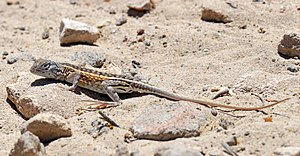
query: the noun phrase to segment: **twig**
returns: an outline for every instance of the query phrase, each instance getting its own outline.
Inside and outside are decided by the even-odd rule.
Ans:
[[[121,127],[119,125],[107,116],[102,112],[100,110],[98,113],[108,122],[113,126],[117,127]]]

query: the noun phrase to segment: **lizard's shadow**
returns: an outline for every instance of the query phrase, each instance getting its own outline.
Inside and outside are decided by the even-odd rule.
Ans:
[[[95,100],[108,101],[112,101],[109,97],[109,96],[105,94],[101,94],[87,89],[81,87],[77,87],[74,93],[80,95],[81,93],[84,94],[89,97]],[[40,78],[42,79],[38,79],[31,83],[31,85],[32,87],[43,86],[55,83],[61,83],[65,85],[66,85],[66,89],[66,91],[68,87],[67,86],[70,86],[70,83],[60,81],[47,78]],[[138,93],[121,93],[123,94],[118,94],[121,100],[126,99],[134,98],[135,97],[140,97],[148,94]]]

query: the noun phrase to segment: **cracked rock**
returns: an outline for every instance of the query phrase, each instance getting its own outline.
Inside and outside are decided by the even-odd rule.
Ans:
[[[35,135],[38,136],[42,143],[43,142],[47,142],[63,137],[70,137],[72,134],[71,129],[68,122],[61,116],[48,113],[41,113],[33,117],[24,123],[21,132],[22,134],[28,131],[29,131]]]
[[[183,102],[176,103],[171,103],[163,105],[155,105],[148,108],[137,118],[135,120],[134,125],[130,128],[134,136],[139,139],[164,140],[176,139],[176,138],[197,136],[200,135],[200,127],[206,123],[206,118],[204,114],[199,110]]]

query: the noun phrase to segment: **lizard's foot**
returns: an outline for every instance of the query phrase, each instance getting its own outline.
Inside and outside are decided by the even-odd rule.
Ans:
[[[76,108],[76,113],[79,114],[81,114],[85,112],[86,111],[93,111],[97,110],[104,109],[112,107],[116,107],[120,105],[122,103],[120,102],[109,102],[103,101],[87,100],[81,100],[81,102],[92,102],[92,103],[81,107],[77,109]]]

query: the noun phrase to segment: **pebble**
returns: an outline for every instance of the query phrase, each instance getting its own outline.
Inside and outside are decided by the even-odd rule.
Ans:
[[[116,14],[116,11],[114,7],[109,7],[108,10],[109,14]]]
[[[69,2],[71,5],[75,5],[78,4],[78,0],[69,0]]]
[[[237,145],[237,137],[235,136],[230,136],[226,138],[224,142],[228,144],[229,146],[233,146]]]
[[[108,26],[112,23],[111,22],[110,20],[105,20],[98,22],[96,25],[98,29],[100,29],[104,27]]]
[[[186,137],[198,136],[200,133],[199,128],[204,125],[207,121],[206,117],[203,112],[199,111],[198,109],[194,108],[186,103],[182,102],[172,103],[174,102],[170,103],[162,104],[150,106],[136,118],[133,125],[130,130],[133,134],[135,138],[141,139],[162,140],[167,140],[179,138]]]
[[[145,40],[145,36],[141,36],[139,37],[138,37],[137,41],[140,42],[144,42]]]
[[[279,45],[278,46],[278,53],[287,57],[296,57],[300,58],[300,35],[295,33],[289,33],[291,34],[286,34],[284,35],[282,40],[281,40]]]
[[[137,31],[137,35],[143,35],[145,31],[144,29],[138,29]]]
[[[116,26],[120,26],[126,23],[127,21],[126,17],[124,16],[119,17],[116,21]]]
[[[7,51],[3,51],[2,54],[3,56],[7,56],[9,53]]]
[[[213,116],[217,116],[218,113],[217,110],[213,109],[212,108],[211,112]]]
[[[289,146],[291,147],[281,147],[277,148],[274,152],[275,155],[280,156],[300,156],[300,147],[295,147]]]
[[[30,132],[26,132],[21,135],[21,136],[17,141],[14,146],[14,147],[10,152],[9,156],[42,156],[46,155],[46,151],[43,144],[41,143],[40,142],[39,138]]]
[[[130,9],[132,9],[138,11],[148,11],[152,10],[155,6],[152,0],[131,0],[129,4],[126,6]]]
[[[15,57],[11,57],[7,59],[7,64],[12,64],[17,62],[18,60],[19,59]]]
[[[42,34],[42,39],[46,39],[49,38],[49,29],[47,28],[45,28],[43,33]]]
[[[70,137],[72,134],[72,132],[68,122],[67,123],[66,119],[61,116],[53,114],[47,113],[41,113],[33,117],[24,123],[22,126],[21,132],[22,134],[28,131],[39,137],[39,138],[43,143],[55,140],[62,137]]]
[[[147,40],[145,40],[144,43],[146,46],[150,46],[151,45],[151,41]]]
[[[63,45],[78,43],[83,43],[92,44],[97,41],[100,37],[100,33],[96,27],[88,25],[88,24],[77,21],[76,21],[69,19],[62,19],[60,26],[59,32],[60,44]]]
[[[289,70],[291,72],[298,72],[300,69],[300,67],[294,64],[288,64],[287,70]]]
[[[20,1],[18,0],[6,0],[6,4],[9,5],[16,5],[20,4]]]

